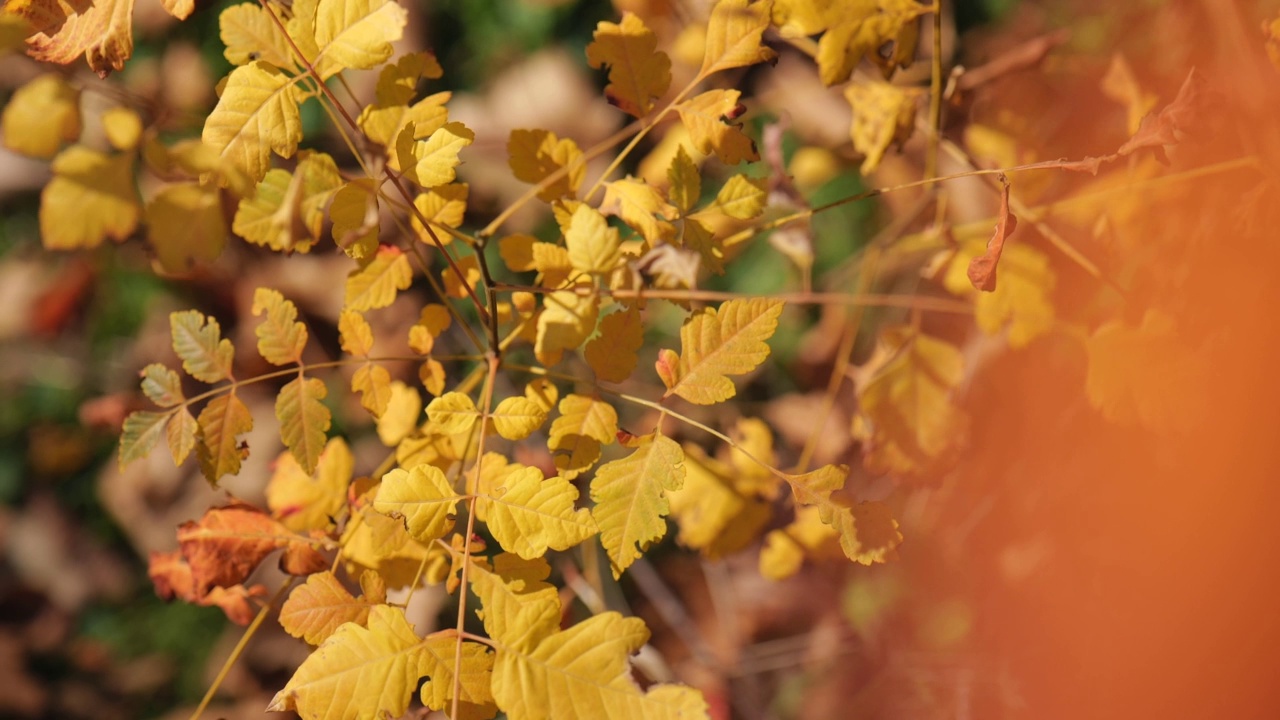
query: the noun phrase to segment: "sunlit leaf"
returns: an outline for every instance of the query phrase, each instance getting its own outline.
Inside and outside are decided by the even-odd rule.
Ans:
[[[442,537],[453,528],[455,508],[459,498],[441,470],[431,465],[417,465],[410,471],[398,468],[384,475],[373,504],[375,511],[385,514],[395,514],[404,518],[408,532],[420,542],[429,542]]]
[[[571,168],[538,193],[538,197],[548,203],[562,197],[574,197],[585,176],[585,165],[581,151],[573,140],[568,138],[560,139],[552,132],[544,130],[514,129],[511,133],[508,143],[509,164],[516,178],[527,183],[536,184],[563,168]]]
[[[643,346],[644,330],[642,319],[638,309],[634,307],[607,315],[599,324],[600,335],[586,344],[583,352],[584,358],[600,380],[617,383],[623,382],[631,376],[638,362],[638,351]]]
[[[777,54],[762,44],[762,35],[769,26],[771,15],[771,0],[756,2],[748,0],[720,0],[716,4],[708,21],[704,55],[700,76],[704,76],[727,69],[745,66],[772,60]]]
[[[261,60],[280,68],[291,68],[294,63],[291,49],[281,30],[268,14],[267,10],[255,3],[243,3],[226,8],[219,16],[219,34],[225,47],[224,56],[232,65],[244,65],[254,60]]]
[[[665,518],[669,510],[666,493],[682,488],[685,475],[683,464],[684,454],[678,443],[659,434],[651,439],[645,439],[630,456],[604,464],[598,468],[591,483],[590,495],[595,504],[591,512],[600,530],[602,543],[609,558],[615,579],[653,543],[665,536],[667,528]]]
[[[417,390],[399,381],[390,382],[389,396],[383,411],[377,415],[377,432],[381,441],[388,446],[394,447],[416,428],[421,418],[422,406],[421,397]],[[375,372],[369,373],[372,377],[380,366],[373,366]],[[375,386],[374,391],[381,393],[381,388]]]
[[[504,549],[526,559],[532,559],[544,555],[548,549],[565,550],[578,544],[595,534],[596,525],[588,509],[574,507],[579,493],[569,481],[559,477],[543,478],[542,472],[536,468],[517,466],[503,479],[501,487],[493,488],[484,499],[487,527]]]
[[[286,384],[280,391],[275,404],[275,412],[280,424],[281,438],[305,471],[312,474],[315,470],[326,441],[326,434],[331,422],[331,413],[322,401],[327,395],[327,389],[323,381],[316,378],[300,376]]]
[[[398,292],[408,288],[412,281],[412,269],[408,259],[400,249],[392,246],[381,246],[372,260],[365,266],[352,271],[346,282],[344,304],[347,309],[361,311],[385,307],[393,303]]]
[[[276,459],[274,470],[265,491],[268,506],[274,517],[286,527],[297,532],[329,529],[347,503],[347,487],[353,476],[354,458],[344,439],[336,437],[329,440],[321,454],[315,471],[309,474],[300,466],[291,451],[283,453]]]
[[[294,588],[280,609],[279,621],[282,628],[291,635],[302,639],[312,645],[318,645],[331,636],[342,624],[351,623],[362,626],[366,624],[371,609],[386,602],[385,587],[381,587],[382,592],[357,598],[350,593],[331,572],[326,571],[310,575],[305,583]]]
[[[876,169],[890,145],[895,144],[901,146],[910,136],[914,128],[917,104],[923,94],[920,90],[877,81],[851,83],[845,90],[845,95],[853,110],[853,119],[850,132],[854,148],[865,157],[860,168],[863,174],[869,174]]]
[[[521,440],[539,428],[546,420],[547,412],[536,403],[522,396],[513,396],[503,399],[493,410],[490,417],[499,435],[508,440]]]
[[[628,177],[622,180],[607,183],[601,210],[606,214],[619,216],[630,226],[638,231],[651,245],[658,242],[669,240],[674,236],[675,228],[669,221],[677,216],[679,211],[672,205],[666,202],[659,190],[641,179]]]
[[[653,101],[665,93],[671,83],[670,60],[665,53],[658,51],[656,38],[639,17],[630,12],[624,12],[621,23],[599,22],[593,36],[593,41],[585,48],[588,61],[592,68],[609,68],[609,82],[604,91],[611,103],[634,117],[642,117],[653,109]]]
[[[141,210],[134,180],[134,156],[130,154],[109,156],[76,144],[61,152],[52,163],[53,178],[46,184],[41,194],[39,215],[41,239],[45,249],[66,250],[97,247],[108,237],[118,242],[127,238],[136,230]]]
[[[709,308],[694,313],[681,328],[682,351],[677,362],[669,350],[659,357],[659,373],[667,389],[664,397],[674,394],[697,404],[714,404],[734,396],[737,392],[729,376],[745,374],[755,369],[771,352],[766,342],[775,331],[783,306],[781,301],[756,298],[731,300],[722,304],[719,309]]]
[[[574,269],[584,273],[606,274],[612,271],[620,259],[618,230],[609,227],[603,215],[595,209],[585,204],[580,204],[574,211],[565,234],[565,243],[569,253],[569,259]]]
[[[698,151],[705,154],[714,154],[723,163],[733,165],[746,161],[760,160],[754,142],[742,132],[740,124],[731,122],[745,110],[738,102],[740,91],[731,89],[718,89],[704,92],[679,104],[676,108],[690,136],[690,140]]]
[[[565,478],[573,479],[590,467],[599,459],[601,447],[614,442],[618,427],[618,416],[613,406],[596,398],[570,393],[559,402],[560,415],[552,424],[549,431],[548,447],[553,453],[556,466]]]
[[[272,151],[287,159],[294,154],[302,135],[301,122],[293,85],[290,79],[270,64],[260,60],[235,68],[231,73],[217,105],[206,119],[202,139],[222,157],[230,160],[245,171],[255,182],[262,180],[269,168]]]
[[[308,338],[307,327],[297,319],[298,313],[293,303],[282,296],[278,291],[260,287],[255,290],[252,310],[253,316],[267,315],[255,330],[258,340],[258,349],[263,358],[274,365],[284,365],[302,362],[302,353]]]
[[[347,68],[367,69],[375,67],[390,58],[393,52],[392,43],[400,39],[408,17],[407,11],[394,0],[319,0],[315,22],[315,40],[319,48],[315,59],[324,59]]]
[[[280,566],[292,574],[306,574],[319,571],[328,565],[325,559],[311,547],[307,539],[294,534],[260,510],[243,504],[208,509],[200,520],[183,523],[177,530],[177,537],[183,556],[191,566],[196,593],[203,593],[213,586],[229,587],[243,582],[266,557],[279,548],[286,551]]]
[[[40,75],[18,88],[5,104],[0,122],[5,147],[28,156],[43,158],[53,157],[65,142],[74,142],[81,134],[81,117],[79,107],[79,92],[57,73]]]
[[[564,350],[578,348],[594,331],[599,308],[598,299],[592,294],[578,294],[574,289],[547,293],[544,299],[544,307],[538,317],[535,352],[540,362],[546,365],[552,365],[558,362]]]
[[[405,176],[425,188],[432,188],[453,182],[456,176],[456,169],[460,162],[459,152],[474,141],[474,133],[459,122],[450,122],[437,129],[424,140],[415,140],[413,131],[407,126],[397,139],[396,153]]]

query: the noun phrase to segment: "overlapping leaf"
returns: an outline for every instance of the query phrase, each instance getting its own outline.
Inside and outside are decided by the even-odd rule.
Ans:
[[[768,340],[775,330],[783,305],[780,300],[751,299],[726,301],[719,309],[708,308],[692,315],[681,328],[682,353],[678,356],[670,350],[663,350],[658,359],[658,373],[668,389],[664,396],[677,395],[696,404],[714,404],[734,396],[736,391],[729,376],[745,374],[755,369],[769,354]]]
[[[366,572],[361,578],[364,592],[361,597],[355,597],[339,582],[332,572],[326,571],[310,575],[305,583],[294,588],[280,609],[280,623],[283,629],[291,635],[302,639],[312,645],[320,645],[345,623],[366,626],[371,609],[386,602],[386,588],[377,574]]]
[[[430,465],[419,465],[408,471],[397,468],[384,476],[373,505],[376,511],[386,514],[395,514],[402,517],[410,534],[420,542],[428,542],[443,537],[453,526],[454,508],[459,498],[440,469]]]
[[[217,105],[206,120],[202,139],[218,153],[219,157],[228,159],[244,170],[255,182],[261,181],[269,169],[272,151],[287,159],[293,155],[302,136],[301,122],[294,87],[289,78],[269,63],[259,60],[236,68],[231,73]]]
[[[596,533],[596,524],[588,510],[574,507],[579,493],[570,482],[560,477],[543,478],[541,471],[533,467],[517,466],[501,480],[501,486],[492,488],[483,499],[487,526],[504,549],[526,559],[541,557],[550,549],[564,550],[579,544]]]
[[[412,280],[412,269],[408,259],[400,249],[390,246],[381,246],[371,261],[366,265],[353,271],[348,277],[345,288],[345,305],[348,309],[360,311],[385,307],[391,304],[399,291],[408,288]]]
[[[52,163],[53,177],[42,190],[39,214],[41,239],[46,248],[60,250],[96,247],[109,238],[115,241],[121,241],[132,235],[142,212],[133,177],[135,163],[133,154],[107,155],[80,145],[74,145],[61,152]]]

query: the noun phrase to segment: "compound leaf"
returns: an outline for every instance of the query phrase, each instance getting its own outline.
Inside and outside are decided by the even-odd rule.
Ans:
[[[234,349],[230,340],[221,338],[220,325],[216,319],[194,310],[170,313],[170,322],[173,348],[183,363],[184,370],[193,377],[207,383],[213,383],[226,379],[233,379],[232,368]]]

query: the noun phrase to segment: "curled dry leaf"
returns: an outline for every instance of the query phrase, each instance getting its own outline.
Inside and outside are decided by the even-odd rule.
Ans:
[[[995,292],[997,279],[997,268],[1004,244],[1017,227],[1017,218],[1009,210],[1009,184],[1002,174],[1002,190],[999,220],[995,231],[987,246],[986,253],[973,259],[968,267],[968,276],[974,287],[980,291],[987,292]]]

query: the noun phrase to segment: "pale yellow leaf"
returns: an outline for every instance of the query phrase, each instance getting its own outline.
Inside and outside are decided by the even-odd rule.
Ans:
[[[581,204],[574,211],[565,234],[565,242],[569,255],[570,262],[575,270],[584,273],[606,274],[612,271],[620,259],[619,247],[620,243],[617,230],[608,226],[606,219],[600,212],[585,204]]]
[[[483,605],[483,609],[479,614],[490,637],[508,647],[527,649],[532,647],[543,638],[555,632],[559,627],[561,608],[556,588],[545,581],[550,573],[550,567],[545,558],[524,560],[514,555],[504,553],[493,558],[493,568],[474,560],[471,570],[472,589]]]
[[[219,34],[225,47],[224,56],[232,65],[243,65],[255,60],[262,60],[278,68],[292,68],[295,63],[287,40],[279,27],[271,18],[263,7],[255,3],[243,3],[226,8],[219,16]]]
[[[407,11],[394,0],[318,0],[315,24],[315,40],[318,46],[317,59],[322,58],[345,68],[368,69],[387,61],[393,53],[392,43],[400,39],[408,17]]]
[[[185,400],[181,385],[181,379],[177,372],[160,363],[153,363],[146,366],[140,373],[142,391],[150,400],[161,407],[172,407],[181,403]]]
[[[671,516],[678,521],[679,529],[678,541],[684,546],[698,550],[709,559],[717,559],[745,548],[755,540],[773,515],[771,503],[737,486],[737,470],[709,457],[695,446],[686,446],[684,464],[685,476],[682,488],[667,493]]]
[[[480,419],[480,413],[468,395],[457,392],[449,392],[434,399],[427,407],[427,414],[430,421],[440,427],[443,432],[450,434],[461,434],[469,432]]]
[[[141,137],[143,128],[140,116],[132,109],[122,106],[116,106],[103,113],[101,120],[103,131],[112,147],[118,150],[127,152],[136,149]]]
[[[216,187],[192,182],[183,182],[165,185],[146,205],[145,214],[148,239],[160,264],[166,271],[178,273],[187,272],[198,262],[211,262],[219,257],[226,244],[228,231],[219,191]]]
[[[353,476],[354,458],[345,441],[338,436],[329,440],[320,456],[315,473],[307,473],[299,464],[291,452],[284,452],[276,459],[274,469],[265,491],[268,506],[273,516],[292,531],[328,530],[347,503],[347,488]]]
[[[546,365],[553,365],[558,362],[564,350],[577,348],[588,338],[595,328],[599,308],[597,297],[592,294],[580,294],[572,289],[545,294],[543,310],[538,317],[535,352],[540,362]]]
[[[452,720],[487,720],[497,714],[490,689],[494,654],[484,645],[474,642],[462,642],[453,628],[434,633],[423,641],[423,653],[426,663],[425,672],[428,678],[421,688],[420,696],[425,706],[437,711],[451,712],[454,697],[455,675],[454,669],[459,645],[461,641],[461,671],[457,673],[456,683],[460,691],[458,695],[458,715]]]
[[[748,220],[758,217],[764,210],[767,200],[767,190],[768,178],[750,178],[742,174],[734,174],[722,187],[708,210],[717,211],[737,220]]]
[[[601,446],[614,442],[618,428],[617,412],[611,405],[596,398],[575,394],[565,395],[559,404],[560,415],[552,424],[549,431],[548,448],[553,453],[556,466],[565,478],[573,479],[590,467],[599,459]]]
[[[624,179],[606,184],[605,195],[601,205],[601,211],[606,214],[619,216],[625,222],[640,233],[650,245],[671,239],[675,233],[675,227],[669,222],[680,214],[676,207],[666,202],[659,190],[641,179],[629,177]]]
[[[421,418],[422,403],[420,394],[414,389],[399,381],[395,381],[390,384],[390,393],[384,410],[377,417],[376,429],[380,439],[385,446],[394,447],[416,428]]]
[[[456,228],[462,224],[466,208],[469,188],[466,183],[453,183],[437,187],[416,197],[413,204],[425,219],[442,245],[451,244],[453,237],[443,227]],[[435,242],[416,213],[410,213],[411,226],[420,241],[435,246]]]
[[[345,308],[340,314],[338,322],[340,345],[345,352],[352,355],[367,356],[372,349],[374,340],[372,330],[368,322],[360,313]]]
[[[351,181],[335,191],[328,211],[332,222],[332,236],[335,244],[351,257],[359,261],[372,257],[377,250],[380,226],[378,201],[372,180],[365,178]]]
[[[545,378],[535,378],[525,386],[525,397],[536,404],[548,413],[555,407],[559,397],[559,390],[552,382]]]
[[[456,176],[456,168],[460,163],[459,152],[474,141],[475,134],[459,122],[450,122],[437,129],[424,140],[415,140],[415,132],[407,126],[399,135],[396,142],[397,156],[404,175],[424,188],[432,188],[453,182]]]
[[[431,465],[416,465],[410,472],[398,467],[382,477],[373,506],[378,513],[402,516],[410,534],[420,542],[427,543],[442,537],[453,528],[455,506],[460,499],[440,469]]]
[[[853,119],[850,133],[855,150],[865,156],[860,170],[864,175],[873,172],[878,166],[885,153],[892,144],[902,145],[910,136],[914,128],[917,104],[923,93],[920,89],[899,86],[883,82],[872,81],[851,83],[845,90],[845,95],[853,110]]]

